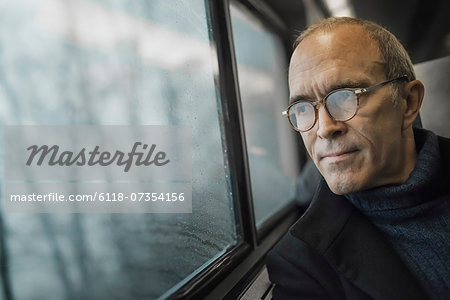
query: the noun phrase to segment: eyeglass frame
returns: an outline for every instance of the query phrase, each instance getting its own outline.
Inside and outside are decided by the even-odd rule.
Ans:
[[[295,130],[299,132],[306,132],[312,129],[315,125],[318,119],[318,110],[317,105],[322,102],[324,107],[330,117],[334,120],[339,122],[343,122],[351,120],[357,113],[359,109],[360,95],[374,90],[382,87],[398,80],[405,79],[409,81],[407,75],[402,75],[398,77],[390,80],[388,80],[383,82],[366,88],[359,88],[355,89],[349,88],[342,88],[331,91],[325,96],[321,99],[317,101],[311,102],[303,100],[299,100],[292,103],[283,111],[282,110],[282,115],[288,117],[289,122],[293,128]],[[356,95],[357,99],[357,104],[356,109],[353,115],[347,119],[343,120],[336,120],[331,114],[328,110],[326,103],[326,99],[332,94],[341,90],[352,91]],[[313,123],[308,129],[304,130],[297,129],[293,124],[289,115],[288,112],[291,107],[302,102],[307,102],[312,104],[314,108],[315,114],[315,118]]]

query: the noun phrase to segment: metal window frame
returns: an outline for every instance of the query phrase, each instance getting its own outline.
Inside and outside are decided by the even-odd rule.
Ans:
[[[259,18],[264,25],[281,37],[288,58],[291,50],[287,27],[281,19],[261,0],[209,0],[205,0],[206,11],[209,24],[211,47],[216,51],[218,62],[218,74],[214,74],[220,96],[220,106],[224,140],[226,144],[230,176],[230,183],[238,233],[242,236],[242,240],[236,245],[231,247],[212,264],[202,270],[188,282],[166,299],[237,299],[245,290],[248,285],[264,264],[265,255],[271,249],[303,212],[292,202],[263,222],[257,230],[254,212],[244,126],[234,45],[229,7],[232,1],[241,3]]]
[[[230,4],[234,2],[243,6],[259,20],[263,25],[267,29],[279,37],[285,50],[285,54],[286,58],[290,57],[292,51],[291,38],[289,35],[289,30],[287,24],[266,4],[261,0],[226,0],[228,7],[225,9],[229,9]],[[296,209],[292,203],[275,212],[260,224],[259,228],[256,229],[256,238],[257,244],[258,246],[276,225],[291,211]],[[303,143],[299,135],[297,137],[297,143],[300,150],[304,149]],[[249,188],[251,192],[251,173],[247,164],[247,169]],[[303,158],[306,154],[306,151],[299,152],[300,160],[300,165],[303,165]],[[242,130],[244,130],[244,123],[243,118],[240,119]],[[231,38],[234,42],[232,29],[230,24]],[[242,104],[239,96],[239,106],[243,105]],[[238,77],[236,73],[237,82],[239,83]],[[253,206],[253,198],[251,198],[252,202],[252,208]],[[228,22],[232,23],[229,17]],[[235,58],[234,56],[234,64],[236,65]],[[245,138],[243,142],[246,146]],[[234,55],[234,46],[232,49]],[[245,152],[245,156],[247,157],[247,152]],[[245,130],[244,132],[244,139],[245,137]]]

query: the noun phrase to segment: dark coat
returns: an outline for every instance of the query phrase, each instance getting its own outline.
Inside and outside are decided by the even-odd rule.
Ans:
[[[418,282],[380,232],[343,197],[333,194],[323,180],[318,193],[305,214],[289,231],[268,255],[267,262],[270,280],[276,284],[273,293],[273,299],[356,299],[360,300],[367,299],[428,299]]]
[[[331,192],[323,179],[317,193],[309,208],[296,224],[291,227],[289,231],[267,256],[267,264],[270,280],[276,285],[273,291],[273,298],[277,300],[300,299],[355,299],[359,300],[368,299],[409,299],[428,299],[420,284],[401,260],[381,232],[352,205],[345,197],[336,195]],[[445,182],[450,182],[450,139],[438,137],[442,163],[442,177]]]

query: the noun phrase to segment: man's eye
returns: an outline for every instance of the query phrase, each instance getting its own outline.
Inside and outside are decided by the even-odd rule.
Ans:
[[[303,113],[306,112],[307,108],[306,109],[306,105],[301,105],[299,108],[299,112]]]
[[[312,106],[310,104],[306,103],[299,103],[296,107],[296,109],[295,109],[297,113],[302,114],[309,113],[311,110]]]

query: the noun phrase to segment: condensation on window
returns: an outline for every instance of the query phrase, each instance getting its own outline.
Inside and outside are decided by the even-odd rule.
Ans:
[[[178,0],[174,1],[76,0],[67,1],[51,0],[11,0],[0,2],[0,126],[11,125],[187,125],[192,127],[192,214],[8,214],[2,213],[0,230],[3,265],[0,270],[4,279],[3,292],[9,293],[17,299],[154,299],[169,294],[172,290],[238,241],[227,171],[225,167],[218,104],[213,70],[217,70],[216,57],[211,53],[204,0]],[[0,153],[0,167],[4,167],[4,153]]]

